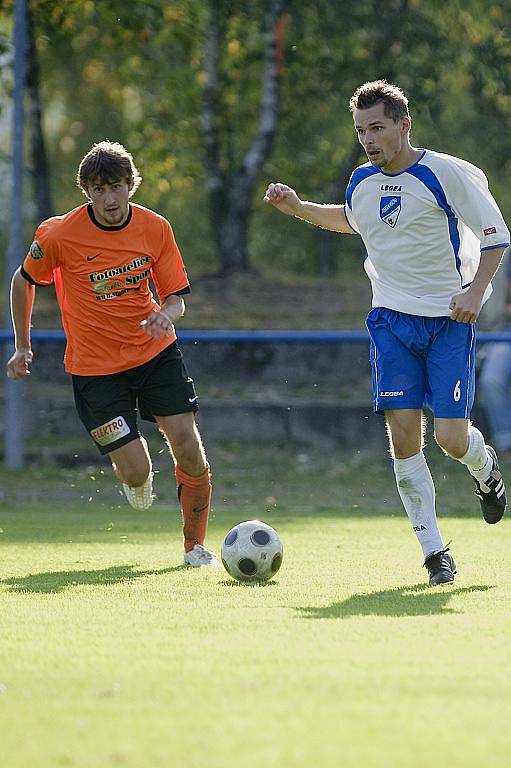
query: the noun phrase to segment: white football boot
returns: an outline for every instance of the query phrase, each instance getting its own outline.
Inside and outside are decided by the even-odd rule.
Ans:
[[[211,551],[202,545],[196,544],[192,550],[184,553],[184,564],[191,567],[200,567],[204,566],[211,567],[221,567],[221,564],[216,555]]]
[[[153,481],[153,472],[150,472],[143,486],[133,487],[123,483],[122,486],[127,499],[131,506],[138,511],[144,511],[150,508],[155,498],[152,485]]]

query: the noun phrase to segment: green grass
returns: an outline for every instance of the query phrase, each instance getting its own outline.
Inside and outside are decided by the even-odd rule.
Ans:
[[[173,486],[162,457],[157,483],[159,498],[150,513],[137,513],[122,502],[108,474],[95,467],[74,470],[40,469],[23,474],[3,472],[0,517],[0,764],[6,768],[111,768],[223,767],[240,764],[247,768],[427,767],[438,761],[453,768],[506,767],[509,763],[509,723],[511,716],[511,626],[510,521],[488,527],[480,520],[465,469],[431,452],[444,537],[451,538],[460,573],[453,586],[435,590],[425,587],[420,551],[401,509],[385,459],[362,454],[336,456],[285,449],[268,454],[263,449],[217,446],[212,457],[217,481],[208,543],[218,549],[225,532],[237,521],[259,516],[277,528],[285,545],[284,563],[275,580],[265,585],[239,585],[222,571],[200,572],[181,568],[180,524]]]

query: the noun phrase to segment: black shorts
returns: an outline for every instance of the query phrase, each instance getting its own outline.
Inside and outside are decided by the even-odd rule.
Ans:
[[[75,404],[79,417],[96,444],[101,454],[105,455],[141,436],[137,424],[137,410],[143,420],[156,421],[155,416],[166,416],[198,411],[198,400],[193,381],[188,375],[176,342],[175,341],[150,361],[139,366],[115,374],[92,376],[72,375]]]

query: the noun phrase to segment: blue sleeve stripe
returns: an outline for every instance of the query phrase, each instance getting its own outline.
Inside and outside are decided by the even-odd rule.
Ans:
[[[501,247],[505,247],[509,246],[509,242],[505,242],[507,243],[501,243],[493,245],[487,246],[480,248],[481,252],[492,249]]]
[[[352,209],[352,197],[355,190],[358,185],[367,178],[375,174],[380,172],[379,169],[373,166],[362,166],[354,171],[352,175],[346,191],[346,201],[351,211]]]
[[[414,176],[426,186],[434,196],[439,206],[445,212],[448,219],[449,235],[455,258],[456,268],[461,278],[461,261],[459,257],[460,243],[460,239],[458,227],[458,220],[454,212],[448,203],[445,192],[438,178],[432,170],[419,162],[407,170],[408,173]]]

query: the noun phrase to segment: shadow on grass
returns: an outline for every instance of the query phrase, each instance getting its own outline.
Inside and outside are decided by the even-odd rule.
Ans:
[[[248,582],[242,582],[238,581],[233,578],[229,580],[223,580],[219,582],[219,585],[228,587],[237,588],[249,588],[260,587],[258,588],[273,586],[277,585],[279,583],[275,580],[260,581]]]
[[[354,594],[346,600],[322,607],[300,607],[296,608],[303,618],[345,618],[364,615],[383,616],[390,616],[394,617],[461,613],[448,607],[448,602],[452,596],[467,593],[488,591],[494,587],[487,585],[473,585],[469,587],[454,588],[442,587],[434,589],[422,583],[411,586],[395,588],[364,594]]]
[[[185,569],[185,565],[165,568],[157,570],[148,570],[142,571],[134,570],[135,565],[120,565],[101,570],[89,570],[50,572],[17,577],[13,577],[1,580],[1,584],[9,585],[9,592],[54,593],[58,593],[71,586],[92,585],[112,585],[132,581],[146,576],[167,574]]]

